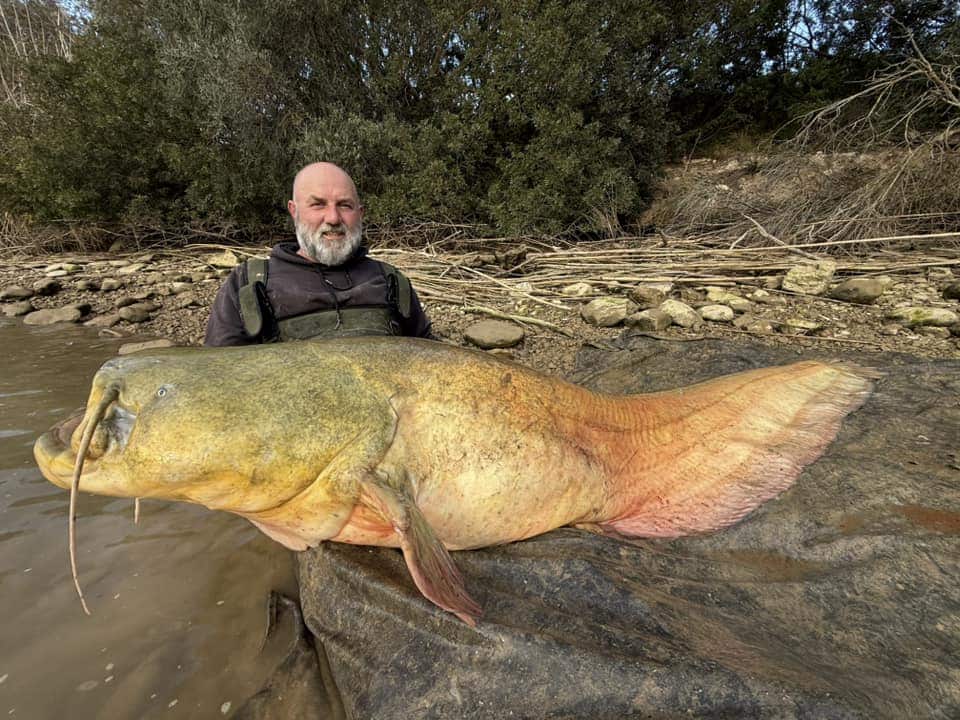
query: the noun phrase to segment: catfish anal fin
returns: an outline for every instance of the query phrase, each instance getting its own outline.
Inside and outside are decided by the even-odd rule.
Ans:
[[[474,626],[482,613],[480,606],[472,599],[466,590],[463,580],[449,553],[437,536],[408,492],[393,487],[389,480],[375,476],[362,483],[363,492],[362,498],[389,521],[397,534],[407,567],[417,587],[426,598],[441,608],[452,613],[469,625]]]

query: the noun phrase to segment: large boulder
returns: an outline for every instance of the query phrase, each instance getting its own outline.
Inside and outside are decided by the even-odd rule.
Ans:
[[[328,679],[327,688],[295,710],[318,715],[335,706],[347,717],[518,718],[732,717],[746,718],[960,717],[960,623],[956,621],[960,600],[960,463],[955,453],[960,407],[943,399],[960,395],[960,363],[876,354],[868,360],[886,373],[866,405],[846,419],[837,439],[791,488],[732,527],[711,535],[623,542],[568,528],[507,546],[454,553],[454,558],[485,614],[475,630],[436,608],[418,593],[398,551],[327,543],[299,555],[301,598],[306,622],[318,644],[319,665],[280,669],[290,682],[272,682],[280,694]],[[626,332],[616,353],[586,349],[574,374],[592,389],[611,393],[650,392],[693,383],[720,374],[799,359],[795,349],[727,341],[665,342],[631,336]],[[861,355],[806,351],[804,356],[863,362]],[[248,708],[271,705],[259,694]]]

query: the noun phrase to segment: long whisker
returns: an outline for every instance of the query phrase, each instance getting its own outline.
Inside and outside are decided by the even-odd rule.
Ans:
[[[115,386],[109,386],[94,410],[84,430],[76,458],[70,492],[68,530],[68,542],[72,576],[83,609],[86,615],[91,614],[87,606],[80,586],[77,567],[76,556],[75,528],[76,516],[76,502],[83,465],[96,427],[102,419],[107,409],[117,398],[119,394],[119,388]]]
[[[134,505],[134,523],[137,524],[139,523],[140,511],[140,497],[136,497]]]

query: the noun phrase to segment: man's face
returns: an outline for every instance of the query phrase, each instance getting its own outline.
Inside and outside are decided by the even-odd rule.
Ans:
[[[294,191],[294,198],[287,206],[293,218],[301,255],[326,265],[340,265],[350,257],[361,243],[363,209],[359,202],[353,183],[342,171],[320,169],[299,179]]]

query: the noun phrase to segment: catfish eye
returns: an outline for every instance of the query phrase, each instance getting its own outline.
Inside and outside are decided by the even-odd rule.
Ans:
[[[165,387],[161,387],[157,390],[156,395],[158,397],[164,397],[167,393],[167,388]]]

